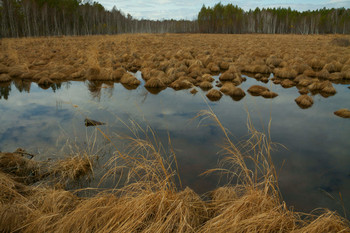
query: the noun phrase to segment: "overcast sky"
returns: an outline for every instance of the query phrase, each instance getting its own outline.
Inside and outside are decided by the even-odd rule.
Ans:
[[[219,2],[220,0],[95,0],[103,5],[107,10],[111,10],[113,6],[125,13],[131,14],[134,18],[155,19],[194,19],[197,15],[203,4],[207,6],[212,6]],[[274,7],[290,7],[299,11],[319,9],[324,7],[329,8],[337,8],[341,7],[350,8],[350,0],[301,0],[287,1],[265,0],[239,0],[233,1],[221,0],[221,4],[233,3],[231,4],[237,5],[245,10],[254,9],[257,7],[261,8]]]

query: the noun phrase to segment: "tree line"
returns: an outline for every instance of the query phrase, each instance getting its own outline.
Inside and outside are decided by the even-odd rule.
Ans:
[[[167,32],[180,33],[184,32],[193,33],[198,32],[198,26],[195,21],[183,20],[165,20],[159,21],[141,19],[141,20],[134,19],[130,14],[126,15],[115,7],[109,11],[104,8],[100,3],[87,0],[84,1],[80,0],[0,0],[0,10],[1,28],[0,30],[2,37],[45,36],[76,35],[112,34],[125,33],[162,33]]]
[[[204,33],[265,33],[272,34],[276,33],[281,34],[291,33],[296,34],[324,34],[331,33],[346,34],[350,33],[350,9],[341,8],[337,9],[328,9],[324,8],[319,10],[299,12],[290,8],[267,8],[245,11],[241,8],[232,4],[223,5],[219,3],[210,8],[203,5],[198,15],[199,32]]]
[[[115,7],[111,10],[106,10],[100,3],[89,0],[0,0],[1,37],[53,36],[68,35],[85,35],[131,33],[290,33],[305,34],[338,33],[346,34],[350,33],[350,9],[328,9],[324,8],[319,10],[299,12],[290,8],[267,8],[245,11],[241,8],[231,4],[223,5],[219,3],[210,8],[203,5],[196,20],[155,20],[135,19],[129,14],[125,14]]]

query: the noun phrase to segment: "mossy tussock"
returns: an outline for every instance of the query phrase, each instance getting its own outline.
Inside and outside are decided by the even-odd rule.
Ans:
[[[204,81],[213,82],[212,75],[218,75],[221,82],[231,81],[236,85],[240,85],[244,80],[240,72],[249,72],[248,77],[255,77],[259,82],[269,83],[269,74],[273,73],[278,79],[273,79],[272,82],[289,88],[292,83],[280,79],[289,79],[297,85],[308,87],[312,83],[306,80],[298,81],[294,80],[299,76],[303,75],[309,78],[316,78],[321,81],[327,80],[338,83],[343,83],[350,79],[350,47],[335,46],[329,41],[347,39],[337,35],[332,35],[308,37],[301,35],[288,36],[278,35],[209,35],[204,36],[197,34],[164,36],[159,34],[99,36],[45,38],[2,39],[3,49],[0,59],[0,82],[9,82],[7,74],[12,79],[26,79],[37,82],[41,79],[48,78],[55,82],[66,80],[80,80],[121,82],[127,89],[134,89],[138,82],[134,79],[123,77],[127,73],[140,71],[145,82],[153,78],[149,85],[159,89],[169,87],[179,90],[190,88],[188,83],[198,86]],[[325,95],[335,92],[328,87],[325,91],[315,90]],[[186,81],[176,81],[183,76],[191,78]]]
[[[350,110],[348,109],[347,109],[343,108],[345,109],[340,109],[334,112],[334,114],[340,117],[345,118],[350,118]]]
[[[7,74],[3,73],[4,74],[0,74],[0,82],[8,82],[12,80],[11,76]]]
[[[313,100],[311,96],[307,95],[303,94],[305,95],[302,95],[295,99],[295,101],[298,105],[299,107],[303,109],[310,108],[313,104]]]
[[[120,78],[120,83],[121,83],[128,86],[137,86],[141,84],[141,81],[136,78],[135,76],[129,73],[124,73],[121,79]]]
[[[209,100],[213,101],[217,101],[221,99],[222,95],[222,94],[219,90],[215,89],[211,89],[206,95]]]
[[[227,82],[228,83],[224,83],[222,87],[221,86],[220,91],[226,95],[228,95],[232,97],[242,98],[246,95],[244,91],[240,88],[235,86],[233,83]]]

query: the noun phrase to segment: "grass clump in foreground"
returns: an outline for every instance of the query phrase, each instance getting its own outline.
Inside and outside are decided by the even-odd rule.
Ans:
[[[0,232],[7,232],[349,232],[349,222],[334,212],[325,210],[319,215],[292,212],[280,197],[276,173],[270,154],[272,144],[269,137],[255,130],[249,122],[248,126],[251,134],[250,139],[243,143],[235,144],[231,141],[227,132],[213,112],[205,112],[198,117],[212,117],[223,131],[226,143],[224,147],[225,154],[221,168],[207,171],[206,173],[221,172],[229,177],[232,183],[218,188],[202,197],[189,188],[179,189],[181,182],[174,153],[163,146],[151,129],[142,130],[139,125],[133,124],[136,128],[141,129],[142,136],[132,129],[133,136],[126,138],[129,142],[127,149],[123,153],[116,147],[114,155],[105,165],[107,172],[102,180],[115,175],[118,188],[101,191],[92,197],[79,197],[73,192],[45,184],[27,185],[16,179],[14,174],[2,169],[0,173]],[[91,171],[89,165],[73,157],[65,161],[59,161],[46,170],[54,176],[47,176],[47,180],[57,176],[75,178],[79,177],[80,171]],[[253,162],[255,168],[249,169],[247,164]]]

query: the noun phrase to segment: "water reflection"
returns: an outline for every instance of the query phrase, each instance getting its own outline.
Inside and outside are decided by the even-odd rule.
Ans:
[[[0,99],[2,99],[2,98],[6,100],[7,100],[11,91],[11,82],[5,82],[1,83],[0,81]]]
[[[29,81],[24,80],[20,79],[16,79],[18,80],[13,80],[13,83],[15,87],[16,87],[19,92],[24,92],[22,91],[29,93],[30,91],[31,86],[31,82]]]
[[[71,137],[74,142],[82,146],[89,141],[95,127],[85,127],[84,118],[94,119],[105,124],[100,128],[116,142],[115,134],[121,135],[130,133],[117,118],[127,122],[131,118],[144,126],[151,125],[162,140],[167,141],[167,135],[169,131],[178,160],[180,172],[184,185],[189,186],[202,193],[214,189],[217,184],[217,177],[198,176],[206,170],[216,166],[223,136],[218,128],[209,122],[205,122],[204,126],[198,127],[198,122],[192,120],[199,111],[208,108],[207,104],[212,108],[222,122],[239,141],[247,134],[246,122],[248,109],[254,125],[259,129],[266,131],[270,119],[272,120],[271,133],[272,140],[284,144],[289,150],[280,149],[272,153],[277,167],[281,168],[279,177],[281,192],[288,205],[293,205],[298,210],[309,211],[317,207],[327,207],[341,212],[341,206],[335,201],[328,198],[327,192],[337,198],[341,191],[346,209],[350,209],[350,155],[350,124],[348,120],[334,116],[333,112],[341,108],[350,108],[348,99],[349,89],[343,85],[335,85],[337,94],[326,99],[317,93],[314,97],[314,104],[310,109],[302,110],[295,104],[294,99],[299,96],[297,86],[286,89],[279,85],[259,82],[255,79],[249,78],[239,86],[246,92],[249,87],[256,84],[264,86],[280,95],[273,99],[266,99],[249,95],[239,101],[224,95],[219,102],[207,102],[206,93],[199,88],[197,95],[192,95],[189,90],[178,91],[168,88],[159,92],[155,95],[141,85],[135,90],[129,91],[120,84],[105,82],[69,82],[54,86],[50,92],[28,82],[15,81],[12,85],[0,84],[1,91],[0,112],[0,151],[13,151],[20,146],[36,154],[41,152],[42,156],[53,155],[62,147],[62,142]]]

